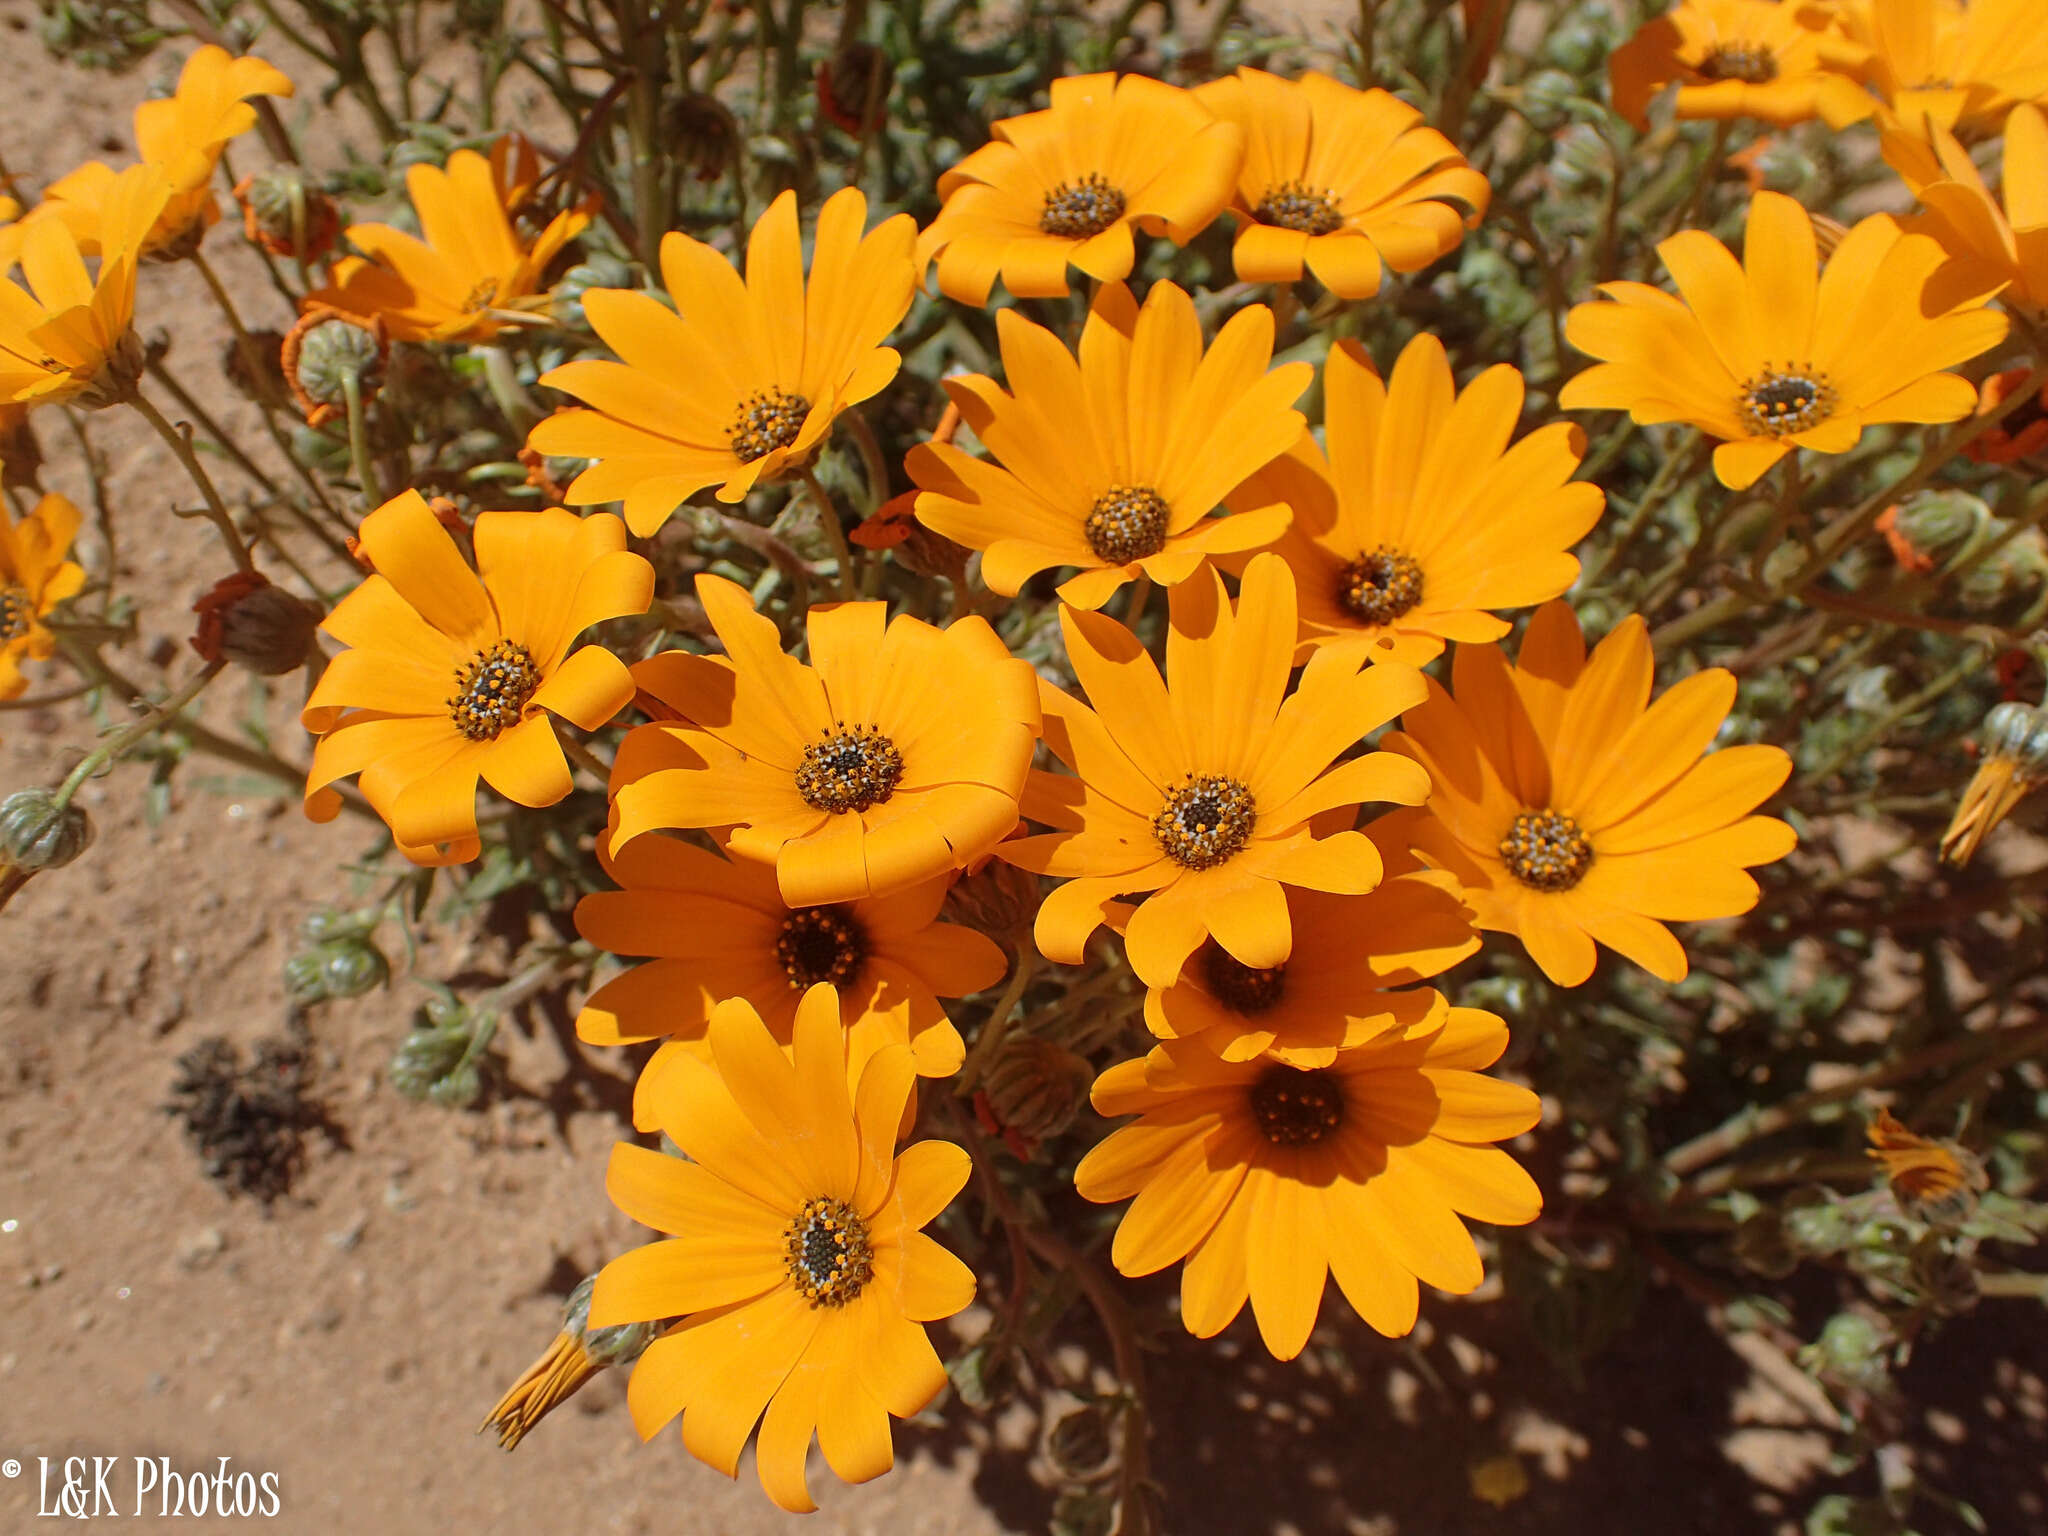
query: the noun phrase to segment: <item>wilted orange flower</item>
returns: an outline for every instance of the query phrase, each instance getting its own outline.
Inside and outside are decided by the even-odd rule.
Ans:
[[[2048,309],[2048,116],[2032,104],[2015,107],[2006,119],[2003,144],[2003,207],[1992,195],[1964,146],[1948,131],[1932,121],[1921,125],[1925,132],[1888,128],[1881,137],[1884,156],[1928,210],[1905,225],[1936,237],[1962,268],[1954,277],[1971,288],[2002,288],[2000,302],[2039,320]]]
[[[1580,562],[1568,551],[1599,520],[1604,494],[1589,483],[1569,483],[1585,450],[1585,433],[1573,423],[1550,423],[1510,446],[1526,395],[1521,373],[1496,364],[1459,393],[1442,343],[1425,332],[1406,345],[1388,383],[1381,380],[1357,342],[1339,342],[1325,364],[1325,452],[1305,436],[1288,461],[1263,477],[1260,492],[1279,495],[1294,507],[1294,521],[1274,549],[1292,567],[1299,585],[1302,660],[1312,647],[1340,647],[1348,656],[1424,664],[1441,653],[1447,640],[1482,641],[1503,637],[1510,625],[1490,610],[1534,605],[1562,594],[1577,577]]]
[[[1795,447],[1840,454],[1855,446],[1866,426],[1889,422],[1944,423],[1969,415],[1976,393],[1967,380],[1943,371],[1993,348],[2007,333],[2006,317],[1983,307],[1995,286],[1952,285],[1936,281],[1947,253],[1928,235],[1905,233],[1889,215],[1868,216],[1845,233],[1822,272],[1812,217],[1791,197],[1760,191],[1750,202],[1743,264],[1704,230],[1683,230],[1657,246],[1680,297],[1634,281],[1601,284],[1611,303],[1579,303],[1566,318],[1566,336],[1601,362],[1568,381],[1559,397],[1562,407],[1626,409],[1639,424],[1686,421],[1723,440],[1712,456],[1718,479],[1732,489],[1746,489]]]
[[[332,782],[358,772],[364,796],[388,823],[402,852],[418,863],[451,864],[477,857],[476,789],[479,776],[507,798],[528,806],[552,805],[570,792],[572,779],[549,712],[589,731],[601,727],[632,699],[633,686],[623,662],[599,644],[570,652],[572,640],[593,623],[645,611],[652,597],[653,568],[626,549],[625,526],[607,514],[581,519],[557,507],[538,512],[483,512],[475,523],[476,570],[418,493],[409,490],[366,516],[359,537],[376,570],[338,604],[319,627],[349,647],[329,662],[300,717],[318,737],[306,793],[307,815],[324,822],[340,810]]]
[[[676,311],[642,291],[594,289],[582,294],[583,308],[596,332],[624,361],[576,360],[552,369],[540,381],[596,407],[561,411],[535,426],[527,444],[543,454],[597,460],[570,485],[570,500],[580,506],[622,500],[628,524],[638,536],[650,535],[687,498],[709,485],[728,503],[807,464],[840,412],[876,394],[896,375],[900,354],[882,344],[907,311],[916,281],[909,257],[916,227],[907,215],[896,215],[863,235],[867,204],[856,188],[829,197],[820,213],[807,287],[795,195],[782,193],[754,226],[748,245],[745,282],[717,249],[676,232],[663,237],[662,274]]]
[[[653,1119],[689,1160],[622,1143],[613,1149],[607,1191],[624,1213],[672,1236],[617,1257],[598,1275],[589,1313],[592,1327],[680,1317],[636,1362],[626,1395],[636,1428],[648,1440],[679,1415],[688,1452],[731,1477],[758,1419],[757,1470],[765,1491],[785,1510],[810,1511],[804,1464],[814,1432],[829,1467],[848,1482],[864,1482],[891,1469],[890,1417],[916,1414],[944,1387],[947,1375],[921,1325],[959,1313],[975,1294],[972,1272],[921,1230],[949,1204],[970,1175],[969,1157],[950,1142],[923,1141],[894,1154],[897,1129],[914,1079],[908,1050],[893,1045],[870,1060],[849,1092],[848,1047],[831,989],[821,983],[800,1002],[788,1056],[744,1000],[721,1003],[709,1023],[711,1062],[678,1056],[654,1096]]]
[[[1950,1145],[1912,1133],[1887,1107],[1881,1107],[1866,1132],[1870,1144],[1868,1155],[1881,1164],[1894,1195],[1905,1205],[1921,1205],[1938,1202],[1966,1189],[1972,1181],[1969,1171]]]
[[[1293,1359],[1306,1343],[1331,1275],[1364,1321],[1389,1338],[1407,1334],[1418,1316],[1418,1281],[1455,1294],[1471,1293],[1484,1277],[1480,1258],[1459,1216],[1512,1226],[1539,1215],[1542,1197],[1527,1173],[1494,1144],[1533,1127],[1541,1111],[1535,1093],[1480,1074],[1507,1047],[1507,1027],[1493,1014],[1456,1007],[1428,1029],[1396,1032],[1336,1053],[1329,1066],[1305,1069],[1268,1057],[1231,1064],[1189,1047],[1168,1046],[1108,1069],[1096,1083],[1092,1103],[1104,1116],[1138,1114],[1136,1123],[1116,1130],[1081,1161],[1074,1178],[1082,1197],[1102,1204],[1136,1196],[1117,1227],[1111,1259],[1124,1275],[1152,1274],[1182,1257],[1181,1319],[1196,1338],[1220,1333],[1249,1299],[1265,1346],[1279,1359]]]
[[[614,763],[615,857],[643,832],[665,828],[726,828],[732,853],[773,865],[784,903],[806,907],[892,894],[944,874],[983,854],[1012,829],[1040,722],[1034,672],[977,616],[940,630],[904,614],[890,621],[882,601],[815,605],[805,617],[810,666],[784,654],[776,624],[755,611],[744,589],[715,575],[699,574],[695,588],[726,655],[662,652],[633,668],[638,688],[669,716],[629,733]]]
[[[1839,67],[1863,80],[1870,90],[1850,109],[1829,115],[1830,126],[1840,127],[1875,113],[1888,124],[1920,132],[1927,123],[1975,137],[1994,134],[2016,102],[2048,102],[2048,27],[2044,27],[2038,0],[1857,0],[1839,0],[1832,13],[1844,41],[1828,45]]]
[[[1966,444],[1965,452],[1976,461],[2011,465],[2048,449],[2048,382],[2035,389],[2035,398],[2018,406],[1993,427]],[[2032,370],[2022,367],[1991,374],[1981,384],[1976,414],[1981,417],[1994,413],[2032,377]]]
[[[1846,57],[1826,9],[1795,0],[1681,0],[1673,9],[1647,23],[1608,59],[1614,110],[1640,130],[1646,128],[1649,103],[1660,91],[1675,83],[1677,118],[1721,120],[1746,117],[1786,126],[1824,115],[1836,121],[1865,109],[1868,98],[1841,69]],[[1835,43],[1824,58],[1823,41]]]
[[[1194,953],[1173,985],[1149,989],[1145,1004],[1146,1026],[1162,1040],[1184,1040],[1229,1062],[1270,1054],[1297,1067],[1328,1067],[1339,1052],[1397,1029],[1415,1033],[1441,1025],[1447,1003],[1439,992],[1412,984],[1441,973],[1478,949],[1480,942],[1451,875],[1418,870],[1389,879],[1361,896],[1295,889],[1285,891],[1294,941],[1288,959],[1275,967],[1251,968],[1235,960],[1211,940]]]
[[[1066,880],[1041,905],[1034,930],[1038,949],[1051,960],[1078,964],[1114,896],[1149,892],[1128,921],[1124,935],[1132,968],[1148,986],[1170,987],[1206,937],[1243,965],[1265,969],[1287,962],[1293,945],[1286,886],[1359,894],[1379,884],[1380,855],[1361,833],[1340,830],[1318,838],[1310,822],[1323,813],[1372,801],[1417,805],[1429,794],[1428,777],[1413,764],[1385,751],[1335,763],[1370,731],[1423,698],[1424,680],[1414,668],[1388,662],[1362,671],[1363,657],[1317,654],[1287,697],[1297,630],[1294,580],[1277,555],[1252,559],[1234,605],[1213,571],[1171,589],[1166,681],[1131,631],[1101,615],[1061,608],[1068,658],[1091,704],[1041,682],[1045,743],[1073,775],[1033,770],[1023,801],[1024,814],[1054,831],[1001,844],[996,853],[1007,862]]]
[[[468,149],[455,150],[444,170],[422,162],[409,168],[405,181],[424,239],[382,223],[354,224],[346,237],[363,255],[336,262],[328,286],[309,295],[309,300],[370,319],[380,317],[392,338],[407,341],[484,341],[505,327],[534,319],[550,302],[542,286],[549,263],[587,226],[597,206],[595,195],[553,217],[529,245],[511,222],[539,179],[538,157],[523,136],[513,132],[494,142],[488,159]]]
[[[842,1017],[863,1057],[882,1044],[908,1044],[921,1076],[942,1077],[959,1070],[965,1048],[938,999],[968,996],[1002,980],[1009,961],[995,942],[969,928],[937,921],[951,880],[943,874],[891,895],[841,904],[792,908],[783,903],[772,865],[724,858],[666,835],[648,834],[599,859],[622,889],[586,895],[574,915],[580,934],[613,954],[656,957],[599,986],[577,1016],[578,1035],[591,1044],[616,1045],[663,1037],[699,1042],[719,1001],[747,997],[780,1043],[789,1041],[799,997],[820,981],[837,989]]]
[[[1426,809],[1393,813],[1370,829],[1383,849],[1416,852],[1426,864],[1453,873],[1480,928],[1514,933],[1553,983],[1575,987],[1592,975],[1596,939],[1668,982],[1686,977],[1687,956],[1664,922],[1733,916],[1752,909],[1760,892],[1746,868],[1782,859],[1797,843],[1790,825],[1748,813],[1788,778],[1791,759],[1774,746],[1738,745],[1701,757],[1735,702],[1736,682],[1726,669],[1708,669],[1681,680],[1651,704],[1653,655],[1643,619],[1630,615],[1587,656],[1576,616],[1561,600],[1537,610],[1512,667],[1497,646],[1461,644],[1453,657],[1453,693],[1431,680],[1428,703],[1407,712],[1387,744],[1426,766],[1434,789]]]
[[[1248,66],[1196,90],[1204,105],[1242,130],[1246,147],[1230,208],[1239,226],[1232,253],[1237,277],[1247,282],[1292,282],[1308,270],[1330,291],[1346,299],[1368,299],[1380,290],[1384,266],[1403,273],[1418,271],[1455,249],[1488,206],[1490,186],[1446,137],[1423,124],[1420,111],[1381,89],[1358,90],[1311,69],[1296,82]]]
[[[82,520],[79,508],[63,495],[51,493],[43,496],[31,512],[18,522],[0,501],[0,699],[19,697],[28,687],[20,667],[23,659],[43,660],[54,654],[56,641],[42,619],[58,604],[75,595],[84,584],[84,569],[67,557]]]
[[[174,96],[142,102],[134,112],[135,143],[141,161],[160,170],[169,196],[143,242],[142,254],[172,257],[187,254],[221,214],[210,184],[225,144],[254,126],[257,114],[248,99],[259,95],[292,96],[295,86],[281,71],[259,57],[233,57],[220,47],[208,43],[195,51],[184,64]],[[50,186],[31,217],[62,219],[88,254],[98,247],[107,201],[118,174],[103,162],[89,161]]]
[[[983,306],[999,274],[1013,297],[1057,297],[1068,293],[1068,265],[1101,282],[1128,278],[1135,259],[1133,227],[1185,244],[1216,218],[1227,202],[1245,144],[1240,129],[1215,117],[1193,93],[1145,76],[1104,73],[1055,79],[1048,109],[994,122],[991,141],[943,173],[937,187],[944,204],[936,220],[917,238],[916,261],[920,274],[936,256],[938,285],[949,298]]]
[[[969,427],[1001,464],[991,464],[942,443],[919,445],[908,457],[908,471],[920,487],[917,519],[946,538],[983,551],[982,578],[995,592],[1013,596],[1034,573],[1053,567],[1080,567],[1058,590],[1063,602],[1092,611],[1140,572],[1167,587],[1186,580],[1208,556],[1269,546],[1288,525],[1286,506],[1255,502],[1221,518],[1209,514],[1303,434],[1303,416],[1290,405],[1310,383],[1312,367],[1299,362],[1272,369],[1273,312],[1261,304],[1237,311],[1204,354],[1200,321],[1188,294],[1168,281],[1153,285],[1141,309],[1121,282],[1101,285],[1093,300],[1076,359],[1054,334],[1005,309],[996,317],[1011,393],[984,375],[949,378],[944,383]]]
[[[1985,756],[1968,784],[1941,842],[1942,857],[1959,866],[1969,862],[1987,835],[2028,795],[2048,782],[2048,711],[2009,700],[1994,706],[1985,719],[1981,745]]]
[[[0,403],[38,405],[74,400],[89,407],[111,403],[132,387],[142,370],[141,346],[132,329],[137,266],[144,242],[168,194],[160,171],[142,164],[116,176],[102,204],[97,237],[99,260],[97,274],[89,273],[78,240],[62,219],[31,218],[0,231],[0,273],[10,274],[18,263],[25,286],[0,275]]]

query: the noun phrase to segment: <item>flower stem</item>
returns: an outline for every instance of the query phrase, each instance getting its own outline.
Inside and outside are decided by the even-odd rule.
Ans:
[[[1032,950],[1020,946],[1014,957],[1009,983],[983,1023],[973,1047],[967,1054],[959,1071],[956,1092],[962,1096],[971,1095],[995,1052],[1009,1032],[1011,1018],[1035,974],[1037,958]]]
[[[852,552],[836,504],[817,478],[814,471],[807,467],[802,472],[802,478],[837,562],[837,583],[842,600],[851,600],[854,595]]]
[[[358,368],[350,367],[342,370],[340,375],[344,394],[351,459],[365,509],[375,508],[383,499],[379,481],[368,451],[366,416]]]
[[[189,436],[171,423],[138,389],[128,395],[128,401],[154,428],[179,459],[202,494],[208,516],[228,547],[239,570],[253,574],[255,567],[247,546],[241,538],[219,493],[194,451]]]
[[[67,807],[81,786],[135,744],[188,706],[227,664],[216,660],[205,667],[142,718],[129,724],[79,762],[56,791],[54,804],[57,811]]]

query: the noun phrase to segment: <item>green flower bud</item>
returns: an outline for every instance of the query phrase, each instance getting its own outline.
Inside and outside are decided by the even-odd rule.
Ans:
[[[1573,105],[1582,99],[1578,80],[1561,70],[1545,69],[1532,74],[1522,83],[1520,103],[1522,111],[1533,126],[1544,132],[1553,131],[1571,120]]]
[[[380,951],[363,937],[333,939],[294,954],[286,963],[284,974],[285,988],[292,1001],[302,1005],[363,995],[388,980],[390,966]]]
[[[296,356],[291,359],[293,381],[301,395],[325,407],[344,408],[346,403],[345,377],[353,373],[363,398],[367,401],[381,384],[385,347],[380,337],[360,323],[330,315],[299,333]]]
[[[1557,190],[1569,193],[1583,192],[1606,186],[1613,173],[1613,161],[1606,143],[1589,124],[1575,124],[1559,135],[1550,163],[1550,177]]]
[[[1567,16],[1550,34],[1545,42],[1542,55],[1544,62],[1575,76],[1585,77],[1600,69],[1618,41],[1611,13],[1598,6],[1584,6]]]
[[[1064,1477],[1079,1481],[1092,1479],[1110,1466],[1117,1453],[1117,1428],[1124,1406],[1115,1400],[1097,1398],[1066,1414],[1053,1425],[1047,1436],[1047,1452],[1054,1465]]]
[[[0,802],[0,857],[17,869],[30,872],[63,867],[75,860],[90,844],[95,833],[85,809],[74,804],[60,804],[55,792],[41,787],[16,791]]]
[[[1817,1374],[1828,1374],[1850,1383],[1874,1388],[1882,1384],[1887,1371],[1886,1356],[1890,1342],[1887,1332],[1879,1322],[1862,1313],[1845,1311],[1833,1315],[1824,1326],[1820,1338],[1800,1351],[1800,1363]]]
[[[2048,779],[2048,709],[2009,701],[1995,705],[1986,717],[1982,729],[1982,745],[1985,755],[2009,759],[2018,764],[2021,776],[2030,779]]]
[[[1941,490],[1914,495],[1889,512],[1880,526],[1905,544],[1920,562],[1931,562],[1934,567],[1944,566],[1992,520],[1991,510],[1981,499],[1960,490]]]
[[[429,1098],[437,1084],[454,1072],[469,1046],[470,1037],[467,1028],[452,1029],[430,1027],[413,1029],[401,1044],[391,1060],[390,1072],[393,1083],[406,1097],[417,1099]]]

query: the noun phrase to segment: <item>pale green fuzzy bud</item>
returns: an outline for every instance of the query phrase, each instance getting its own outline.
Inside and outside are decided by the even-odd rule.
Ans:
[[[56,792],[42,787],[16,791],[0,802],[0,858],[20,871],[37,871],[61,867],[73,862],[93,841],[94,831],[86,810],[72,803],[59,804]]]

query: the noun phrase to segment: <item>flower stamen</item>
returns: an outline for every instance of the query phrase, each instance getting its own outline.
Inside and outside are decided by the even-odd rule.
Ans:
[[[1232,956],[1219,945],[1210,940],[1201,951],[1204,981],[1208,991],[1219,1001],[1241,1015],[1254,1016],[1268,1011],[1278,1004],[1284,991],[1285,965],[1263,968],[1247,966]]]
[[[1109,564],[1125,564],[1155,555],[1165,547],[1170,517],[1168,502],[1151,487],[1117,485],[1101,493],[1085,520],[1084,531],[1092,552]]]
[[[34,601],[24,587],[16,584],[0,585],[0,644],[11,643],[27,635],[36,616]]]
[[[795,442],[811,409],[811,404],[805,397],[774,387],[757,392],[739,406],[729,432],[730,445],[736,458],[743,464],[752,463],[779,449],[787,448]]]
[[[1398,620],[1421,603],[1424,589],[1423,570],[1415,559],[1384,544],[1345,565],[1338,575],[1337,599],[1341,608],[1364,625],[1384,625]]]
[[[1737,81],[1754,85],[1769,83],[1778,77],[1779,69],[1776,59],[1768,47],[1752,42],[1732,42],[1721,44],[1708,53],[1698,67],[1698,73],[1710,82]]]
[[[1818,426],[1834,414],[1839,396],[1825,372],[1806,367],[1792,368],[1781,371],[1768,369],[1745,382],[1737,409],[1745,425],[1757,436],[1781,438],[1797,435]]]
[[[902,778],[905,767],[900,753],[890,738],[871,725],[848,726],[839,721],[822,741],[808,746],[794,778],[798,792],[811,809],[831,813],[864,812],[875,805],[887,802]]]
[[[844,907],[816,907],[792,911],[785,920],[775,943],[775,953],[789,979],[791,988],[800,992],[822,982],[843,989],[859,975],[867,953],[867,935]]]
[[[792,1284],[813,1308],[843,1306],[859,1297],[873,1274],[873,1253],[868,1227],[863,1218],[842,1200],[819,1196],[807,1202],[785,1231],[785,1253]]]
[[[501,638],[486,650],[478,653],[457,672],[455,694],[447,701],[453,721],[461,734],[473,741],[491,741],[521,720],[528,702],[540,685],[541,675],[526,647]]]
[[[1123,217],[1126,206],[1125,195],[1098,173],[1091,173],[1076,182],[1062,181],[1045,194],[1039,225],[1042,233],[1060,238],[1085,239],[1102,233]]]
[[[1217,775],[1196,776],[1189,772],[1184,783],[1169,792],[1165,804],[1151,821],[1156,840],[1166,855],[1187,869],[1202,870],[1220,865],[1242,850],[1250,840],[1256,821],[1256,806],[1251,790],[1240,781]]]
[[[1527,810],[1518,815],[1499,845],[1498,853],[1512,875],[1526,886],[1551,893],[1572,889],[1582,880],[1592,864],[1595,850],[1575,819],[1556,810]]]
[[[1250,1089],[1250,1108],[1261,1135],[1273,1146],[1301,1148],[1318,1146],[1333,1137],[1344,1123],[1346,1105],[1340,1080],[1326,1069],[1300,1069],[1277,1063],[1268,1067]]]
[[[1269,187],[1253,214],[1258,222],[1298,231],[1311,236],[1329,235],[1342,228],[1344,222],[1334,190],[1315,190],[1300,181],[1289,181]]]

